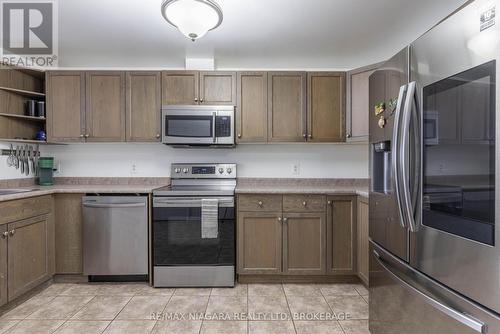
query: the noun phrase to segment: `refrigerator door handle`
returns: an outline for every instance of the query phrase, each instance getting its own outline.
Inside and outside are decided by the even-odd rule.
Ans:
[[[401,156],[398,160],[401,173],[402,171],[401,182],[403,205],[403,210],[406,218],[407,224],[411,232],[416,232],[417,228],[415,214],[417,196],[412,196],[409,183],[410,175],[409,165],[410,155],[410,127],[415,105],[416,82],[409,82],[405,103],[403,111],[402,140],[400,144],[400,150]],[[419,184],[414,184],[414,188],[415,190]]]
[[[400,218],[400,223],[403,228],[406,228],[405,217],[404,213],[401,199],[402,193],[401,193],[399,160],[400,144],[401,114],[402,115],[401,109],[403,105],[403,101],[407,90],[407,85],[402,85],[400,89],[394,116],[394,128],[392,142],[392,174],[391,172],[393,192],[395,195],[399,214]]]
[[[478,320],[451,307],[433,298],[421,291],[417,288],[413,286],[402,278],[393,270],[390,269],[391,265],[382,258],[376,250],[373,250],[374,255],[381,266],[397,281],[404,287],[411,292],[416,295],[423,299],[429,305],[466,326],[477,332],[482,334],[486,333],[486,325]]]

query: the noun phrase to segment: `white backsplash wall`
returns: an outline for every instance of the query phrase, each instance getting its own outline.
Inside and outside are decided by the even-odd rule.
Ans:
[[[170,164],[177,162],[233,162],[238,164],[238,176],[243,177],[309,178],[368,178],[368,152],[367,145],[354,144],[350,145],[320,144],[301,144],[239,145],[233,149],[178,149],[158,144],[102,144],[92,143],[55,146],[43,146],[42,156],[54,156],[56,160],[56,167],[60,166],[60,171],[54,176],[76,177],[170,177]],[[294,176],[293,165],[299,165],[299,174]],[[7,169],[5,161],[1,160],[5,167],[0,167],[1,172]]]

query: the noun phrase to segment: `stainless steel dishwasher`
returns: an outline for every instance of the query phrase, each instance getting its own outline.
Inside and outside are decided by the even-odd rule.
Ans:
[[[148,200],[146,196],[86,196],[82,198],[83,216],[83,267],[84,275],[95,276],[139,276],[148,274]]]

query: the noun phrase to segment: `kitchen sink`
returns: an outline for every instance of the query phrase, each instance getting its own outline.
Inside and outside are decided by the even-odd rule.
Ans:
[[[39,190],[39,189],[34,188],[36,189],[0,189],[0,195],[8,195],[13,194],[22,193]]]

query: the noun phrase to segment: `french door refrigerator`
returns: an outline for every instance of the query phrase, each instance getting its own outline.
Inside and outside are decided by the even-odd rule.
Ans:
[[[500,333],[500,198],[499,187],[500,145],[498,141],[500,128],[500,89],[495,80],[499,76],[500,44],[500,24],[496,23],[495,11],[500,8],[500,0],[476,0],[467,4],[392,58],[370,76],[370,227],[370,315],[369,326],[372,334],[403,333]]]

